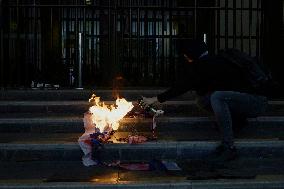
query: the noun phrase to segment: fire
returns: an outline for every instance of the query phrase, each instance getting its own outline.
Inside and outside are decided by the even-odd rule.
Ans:
[[[94,126],[100,130],[100,132],[111,130],[109,129],[117,130],[119,126],[119,122],[128,112],[132,110],[133,106],[132,102],[125,101],[127,100],[123,98],[117,98],[115,104],[109,105],[105,105],[105,103],[100,101],[100,98],[93,94],[89,101],[94,103],[94,105],[89,108],[89,110],[92,115],[91,114],[92,122],[96,125]]]

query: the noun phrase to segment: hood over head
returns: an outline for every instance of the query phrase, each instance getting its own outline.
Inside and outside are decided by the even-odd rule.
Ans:
[[[200,40],[192,39],[188,39],[190,40],[181,40],[178,45],[179,53],[180,51],[181,55],[186,54],[186,55],[194,60],[196,60],[200,58],[204,55],[207,55],[208,53],[208,49],[206,43]]]

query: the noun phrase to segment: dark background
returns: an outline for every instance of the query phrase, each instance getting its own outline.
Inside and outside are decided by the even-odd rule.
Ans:
[[[62,87],[71,88],[80,86],[79,79],[79,62],[82,62],[82,86],[86,88],[103,87],[110,87],[114,85],[123,85],[129,87],[160,87],[168,86],[174,82],[180,71],[180,58],[177,54],[176,44],[180,40],[195,38],[203,39],[205,34],[207,43],[212,54],[223,48],[237,48],[259,59],[272,71],[274,78],[284,83],[283,62],[283,0],[270,1],[260,0],[208,0],[204,1],[182,0],[87,0],[1,0],[0,21],[1,32],[0,41],[1,48],[0,55],[0,87],[5,88],[29,88],[32,81],[43,83],[58,84]],[[79,43],[79,33],[83,34],[80,47]]]

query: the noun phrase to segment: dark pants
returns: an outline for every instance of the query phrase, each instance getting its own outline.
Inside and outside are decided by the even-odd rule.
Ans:
[[[198,101],[199,106],[208,110],[212,111],[214,114],[222,135],[222,141],[225,146],[233,146],[234,144],[233,124],[232,120],[234,116],[245,118],[251,118],[256,117],[264,113],[266,109],[268,102],[266,97],[244,93],[232,91],[216,91],[211,94],[206,96],[200,97]]]

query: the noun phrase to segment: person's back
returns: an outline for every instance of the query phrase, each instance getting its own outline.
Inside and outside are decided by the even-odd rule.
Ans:
[[[202,96],[214,91],[221,90],[226,91],[230,90],[242,92],[250,92],[253,90],[248,83],[241,70],[237,66],[230,64],[223,59],[218,56],[212,56],[208,55],[196,61],[195,66],[197,82],[195,90],[196,90],[197,94]]]

